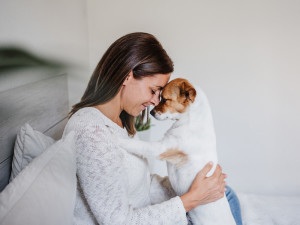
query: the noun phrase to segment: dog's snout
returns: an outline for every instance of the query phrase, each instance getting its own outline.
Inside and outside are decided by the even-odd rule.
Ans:
[[[155,110],[153,108],[150,112],[151,115],[154,116],[155,116]]]

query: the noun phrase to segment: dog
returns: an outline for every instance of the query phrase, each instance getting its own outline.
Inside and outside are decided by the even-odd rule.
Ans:
[[[161,93],[161,100],[157,106],[151,111],[151,115],[160,120],[170,119],[175,121],[171,127],[166,133],[161,141],[151,143],[133,139],[125,139],[119,140],[120,146],[129,152],[146,158],[151,157],[159,157],[159,159],[167,161],[168,174],[172,187],[178,196],[185,194],[189,189],[197,173],[210,161],[214,162],[214,166],[207,176],[212,175],[218,162],[216,148],[216,140],[211,110],[206,96],[200,88],[196,88],[186,79],[179,78],[171,81],[164,87]],[[221,199],[211,203],[199,206],[189,212],[189,215],[194,225],[234,225],[236,224],[231,212],[229,204],[225,195]]]

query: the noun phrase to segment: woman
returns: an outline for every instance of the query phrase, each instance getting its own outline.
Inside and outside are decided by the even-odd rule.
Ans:
[[[69,119],[64,132],[64,135],[71,131],[75,131],[77,162],[77,191],[76,204],[74,212],[74,224],[138,224],[168,224],[172,225],[179,224],[187,224],[186,212],[201,204],[205,204],[220,199],[224,194],[225,188],[224,175],[219,165],[211,177],[206,178],[206,174],[213,166],[208,163],[199,173],[187,193],[181,196],[176,196],[170,185],[168,178],[161,178],[156,175],[150,175],[146,161],[123,150],[113,140],[113,136],[127,137],[135,135],[134,118],[149,105],[157,105],[159,101],[160,90],[166,85],[173,70],[173,63],[165,51],[155,37],[146,33],[132,33],[122,37],[113,43],[105,53],[98,64],[89,82],[86,90],[80,102],[74,106],[69,115]]]

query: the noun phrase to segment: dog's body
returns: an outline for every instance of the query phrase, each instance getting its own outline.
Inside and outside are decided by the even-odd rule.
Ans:
[[[158,119],[166,119],[168,118],[177,120],[166,133],[163,139],[158,142],[147,142],[135,140],[121,140],[121,144],[123,148],[132,153],[145,157],[154,156],[167,160],[168,175],[172,186],[177,195],[180,196],[187,192],[197,173],[211,160],[214,164],[214,168],[209,172],[208,177],[212,174],[217,164],[216,140],[215,135],[211,111],[207,98],[200,88],[195,89],[185,79],[176,79],[168,84],[163,91],[162,95],[164,103],[158,105],[154,110],[152,114]],[[194,225],[236,225],[230,210],[228,202],[225,196],[223,198],[215,202],[199,206],[189,212],[191,218]],[[183,108],[179,105],[172,106],[177,110],[170,109],[170,102],[166,106],[166,102],[171,100],[180,101]],[[182,90],[175,91],[175,98],[173,88],[182,88],[182,82],[185,82],[183,96],[184,100],[178,100],[178,95],[182,95]],[[165,96],[169,96],[167,100]]]

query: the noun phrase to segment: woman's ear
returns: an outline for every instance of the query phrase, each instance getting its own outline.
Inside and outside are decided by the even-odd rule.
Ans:
[[[132,69],[126,77],[123,83],[123,86],[125,86],[130,82],[133,77],[133,72]]]

